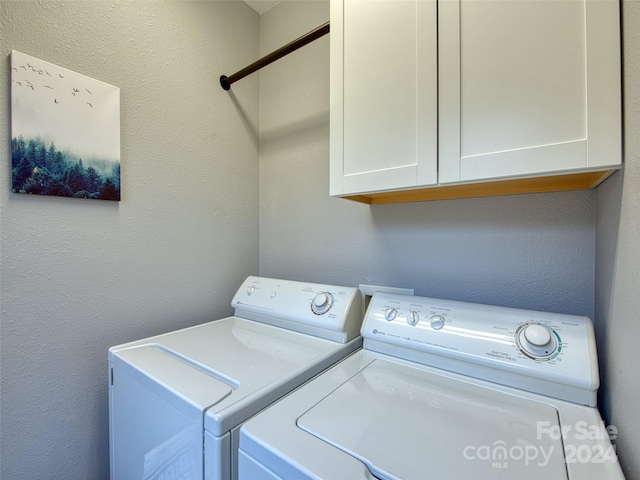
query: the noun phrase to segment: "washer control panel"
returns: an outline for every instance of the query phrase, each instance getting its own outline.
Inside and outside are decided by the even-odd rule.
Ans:
[[[362,304],[360,292],[358,288],[249,276],[240,288],[231,302],[237,316],[243,317],[298,331],[302,333],[309,333],[328,339],[344,338],[349,340],[358,335],[362,320]]]
[[[369,304],[362,330],[366,348],[372,349],[429,365],[476,376],[488,380],[500,379],[499,383],[510,383],[503,380],[505,372],[525,378],[522,383],[527,383],[535,389],[537,380],[577,389],[586,389],[592,397],[599,385],[595,339],[592,322],[588,317],[517,309],[423,297],[376,293]]]

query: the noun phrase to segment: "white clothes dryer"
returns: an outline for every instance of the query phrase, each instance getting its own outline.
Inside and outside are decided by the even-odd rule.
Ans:
[[[254,277],[248,277],[232,300],[235,316],[114,347],[109,350],[110,467],[112,480],[208,479],[213,480],[237,478],[237,451],[239,428],[244,421],[360,347],[362,342],[359,332],[362,320],[362,302],[359,290],[355,288]]]
[[[498,479],[521,480],[615,480],[624,479],[610,437],[616,430],[606,429],[595,405],[599,380],[593,328],[589,318],[377,292],[370,303],[362,328],[364,347],[244,424],[240,432],[239,479],[311,479],[494,480]]]

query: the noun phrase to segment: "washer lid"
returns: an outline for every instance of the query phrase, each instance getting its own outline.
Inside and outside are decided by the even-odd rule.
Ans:
[[[376,477],[383,479],[414,478],[475,478],[537,480],[541,478],[567,479],[562,442],[554,437],[539,434],[539,427],[544,424],[545,430],[559,426],[558,413],[552,406],[407,366],[384,360],[375,360],[298,419],[298,427],[361,460]]]
[[[229,317],[208,323],[111,348],[109,354],[116,377],[122,370],[179,410],[188,407],[191,415],[204,415],[204,428],[217,437],[223,435],[253,415],[361,346],[362,341],[359,336],[345,344],[237,317]]]

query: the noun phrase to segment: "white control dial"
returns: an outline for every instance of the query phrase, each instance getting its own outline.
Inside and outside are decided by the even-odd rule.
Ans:
[[[408,315],[407,316],[407,323],[410,325],[415,326],[419,321],[419,313],[415,311],[410,311]]]
[[[247,287],[247,294],[248,296],[252,295],[255,291],[255,286],[252,285]]]
[[[313,300],[311,304],[311,308],[313,312],[318,315],[321,315],[327,312],[332,307],[333,303],[333,296],[327,292],[323,292],[316,295]]]
[[[395,319],[397,315],[397,311],[395,308],[389,307],[385,309],[384,313],[384,317],[387,321],[391,321]]]
[[[543,347],[549,344],[551,340],[551,334],[548,329],[545,328],[538,324],[534,324],[528,326],[524,331],[524,336],[528,343],[535,346],[539,347]]]
[[[519,329],[517,335],[521,350],[525,353],[536,358],[550,357],[555,353],[558,348],[558,343],[555,335],[549,328],[537,323],[533,323],[524,326]]]
[[[432,315],[429,320],[430,322],[431,327],[436,330],[439,330],[443,328],[445,324],[445,320],[443,316],[439,315]]]

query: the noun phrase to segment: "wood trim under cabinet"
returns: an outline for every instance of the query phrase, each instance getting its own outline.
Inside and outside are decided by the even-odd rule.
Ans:
[[[372,205],[377,204],[400,203],[452,199],[471,198],[520,194],[590,189],[596,187],[617,169],[603,171],[540,177],[453,185],[438,186],[409,190],[392,191],[355,195],[341,196],[343,198]]]

